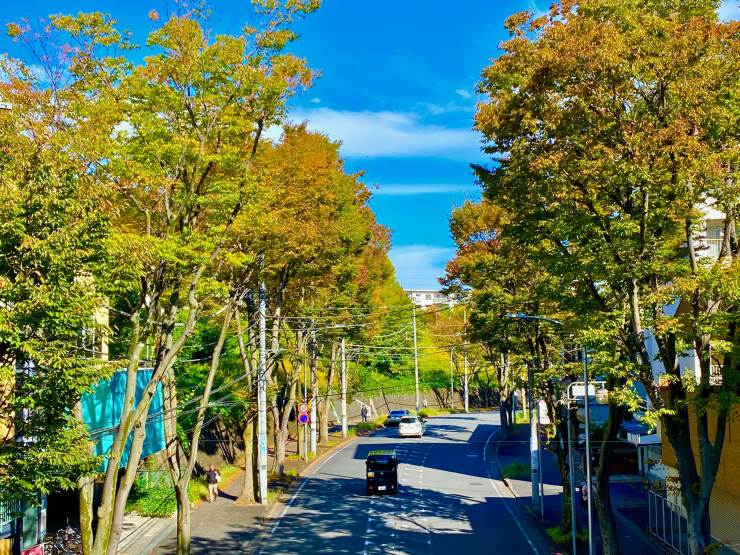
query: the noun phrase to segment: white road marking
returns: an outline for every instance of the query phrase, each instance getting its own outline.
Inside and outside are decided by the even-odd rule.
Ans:
[[[486,471],[490,482],[497,494],[502,500],[502,502],[513,519],[516,523],[523,535],[536,555],[540,555],[540,553],[535,546],[533,542],[519,521],[516,517],[498,488],[495,482],[492,478],[490,472],[486,454],[488,445],[493,436],[501,429],[494,431],[489,437],[484,447],[483,454],[483,459],[485,463]]]

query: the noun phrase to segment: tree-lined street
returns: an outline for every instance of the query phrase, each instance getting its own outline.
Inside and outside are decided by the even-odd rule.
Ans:
[[[295,495],[286,502],[283,515],[268,526],[267,537],[251,549],[253,553],[276,554],[297,553],[307,545],[316,553],[347,553],[428,555],[458,552],[463,553],[486,552],[493,546],[502,553],[523,553],[544,555],[550,552],[537,532],[531,529],[521,507],[498,477],[495,462],[492,458],[498,427],[498,415],[483,413],[432,418],[428,422],[427,435],[423,438],[398,438],[396,428],[388,428],[355,441],[319,462]],[[394,448],[401,457],[398,495],[367,496],[365,492],[365,460],[369,451]]]

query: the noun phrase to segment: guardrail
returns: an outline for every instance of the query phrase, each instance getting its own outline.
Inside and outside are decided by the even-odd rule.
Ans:
[[[667,498],[664,491],[650,491],[648,499],[649,515],[649,533],[681,555],[689,553],[687,521],[684,515],[683,507]]]

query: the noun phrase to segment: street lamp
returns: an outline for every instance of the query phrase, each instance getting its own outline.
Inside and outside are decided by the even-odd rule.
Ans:
[[[536,409],[534,401],[534,369],[528,364],[528,399],[530,410],[530,448],[531,470],[532,498],[532,504],[535,509],[539,503],[540,513],[544,517],[544,481],[541,477],[541,465],[539,431],[538,403]],[[537,320],[546,321],[564,326],[563,322],[545,317],[533,315],[528,315],[520,313],[506,314],[504,317],[525,320]],[[539,490],[540,482],[542,483],[542,496]]]
[[[582,352],[583,356],[584,378],[583,382],[568,383],[567,392],[568,410],[570,410],[570,402],[575,399],[570,396],[571,388],[577,385],[583,388],[584,392],[586,449],[587,454],[586,468],[588,519],[589,555],[594,555],[594,548],[592,528],[592,514],[590,448],[590,410],[588,405],[589,393],[589,386],[586,349],[584,346]],[[568,418],[568,439],[569,453],[571,458],[569,466],[571,498],[573,553],[576,553],[576,543],[575,492],[572,450],[572,432],[570,422]],[[521,319],[529,319],[547,321],[558,325],[565,326],[563,322],[553,319],[539,316],[517,313],[515,314],[507,314],[506,317]],[[605,382],[595,382],[601,385],[599,392],[593,391],[598,403],[605,404],[608,400],[608,391],[604,388]],[[533,385],[533,377],[530,372],[528,378],[531,388]],[[533,469],[533,492],[537,490],[534,482],[534,468]],[[531,425],[534,432],[535,426],[533,422]],[[537,455],[532,455],[534,467],[534,459]],[[531,442],[530,451],[533,451]],[[539,435],[536,442],[539,443]]]

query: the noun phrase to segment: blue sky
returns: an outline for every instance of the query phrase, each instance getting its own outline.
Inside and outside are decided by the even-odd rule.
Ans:
[[[509,15],[529,8],[539,12],[549,7],[549,0],[465,0],[454,3],[438,0],[324,0],[322,8],[296,27],[302,37],[291,49],[308,60],[310,66],[324,72],[314,88],[302,97],[292,100],[291,120],[307,120],[310,128],[320,130],[343,142],[342,151],[348,170],[366,170],[366,184],[376,186],[371,204],[380,222],[394,230],[391,256],[400,283],[406,288],[437,288],[436,278],[443,275],[445,262],[455,253],[446,222],[452,206],[479,195],[468,164],[487,160],[479,151],[479,136],[471,129],[476,100],[473,89],[481,71],[498,53],[497,44],[507,36],[502,24]],[[33,0],[5,5],[1,16],[6,22],[27,15],[85,11],[107,11],[119,20],[122,27],[133,30],[135,40],[143,42],[152,22],[146,17],[151,8],[163,12],[163,0]],[[240,23],[251,10],[249,1],[213,0],[224,23]],[[740,13],[737,0],[724,2],[721,14],[727,20]],[[6,38],[0,46],[0,52],[14,50]]]

